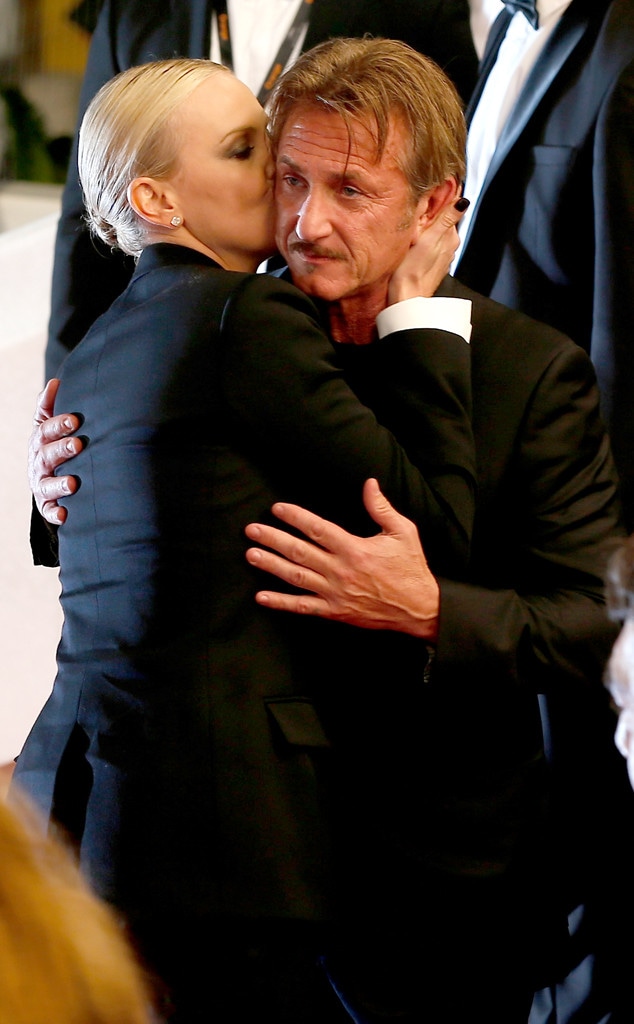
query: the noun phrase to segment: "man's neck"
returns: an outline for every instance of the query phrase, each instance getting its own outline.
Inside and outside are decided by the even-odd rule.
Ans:
[[[331,337],[334,341],[344,344],[364,345],[372,342],[377,338],[376,327],[376,316],[385,308],[387,301],[387,292],[385,288],[380,294],[368,295],[362,293],[344,298],[336,302],[332,302],[327,305]]]

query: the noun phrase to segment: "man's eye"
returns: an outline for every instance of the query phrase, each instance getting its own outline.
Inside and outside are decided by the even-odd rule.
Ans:
[[[358,189],[351,186],[342,186],[342,194],[348,197],[356,197],[361,194]]]
[[[292,188],[300,187],[301,183],[300,179],[292,175],[283,175],[282,180],[284,184]]]

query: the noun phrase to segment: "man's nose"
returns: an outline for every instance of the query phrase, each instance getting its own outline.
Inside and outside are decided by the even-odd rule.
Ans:
[[[327,203],[324,197],[312,191],[305,199],[298,213],[295,231],[298,238],[305,242],[314,242],[331,234],[332,228]]]

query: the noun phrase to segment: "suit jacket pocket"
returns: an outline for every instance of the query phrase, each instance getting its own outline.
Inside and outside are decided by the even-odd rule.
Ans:
[[[272,721],[274,730],[282,737],[287,744],[304,748],[323,749],[331,746],[313,702],[308,698],[297,696],[289,697],[275,697],[265,698],[265,705],[269,716]]]
[[[570,236],[568,231],[565,232],[566,246],[561,252],[562,227],[568,223],[570,214],[574,217],[573,223],[580,230],[579,208],[575,207],[574,198],[568,195],[572,167],[579,154],[575,147],[539,145],[532,148],[533,169],[528,181],[524,203],[524,212],[518,234],[522,251],[526,251],[544,274],[547,280],[559,284],[566,284],[566,272],[562,264],[567,249]]]

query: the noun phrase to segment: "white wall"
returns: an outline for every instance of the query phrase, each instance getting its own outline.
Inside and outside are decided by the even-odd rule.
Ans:
[[[26,475],[26,454],[36,397],[43,383],[43,359],[49,300],[52,254],[57,212],[49,213],[26,225],[0,233],[0,450],[2,457],[0,472],[0,503],[2,550],[0,554],[0,765],[16,756],[31,725],[52,687],[55,669],[55,652],[61,624],[56,570],[32,566],[29,544],[30,495]],[[30,212],[22,209],[19,218],[47,210],[38,201]],[[48,192],[48,209],[59,208],[58,194]],[[6,195],[0,194],[0,222],[6,211]],[[15,220],[13,208],[8,219]]]

